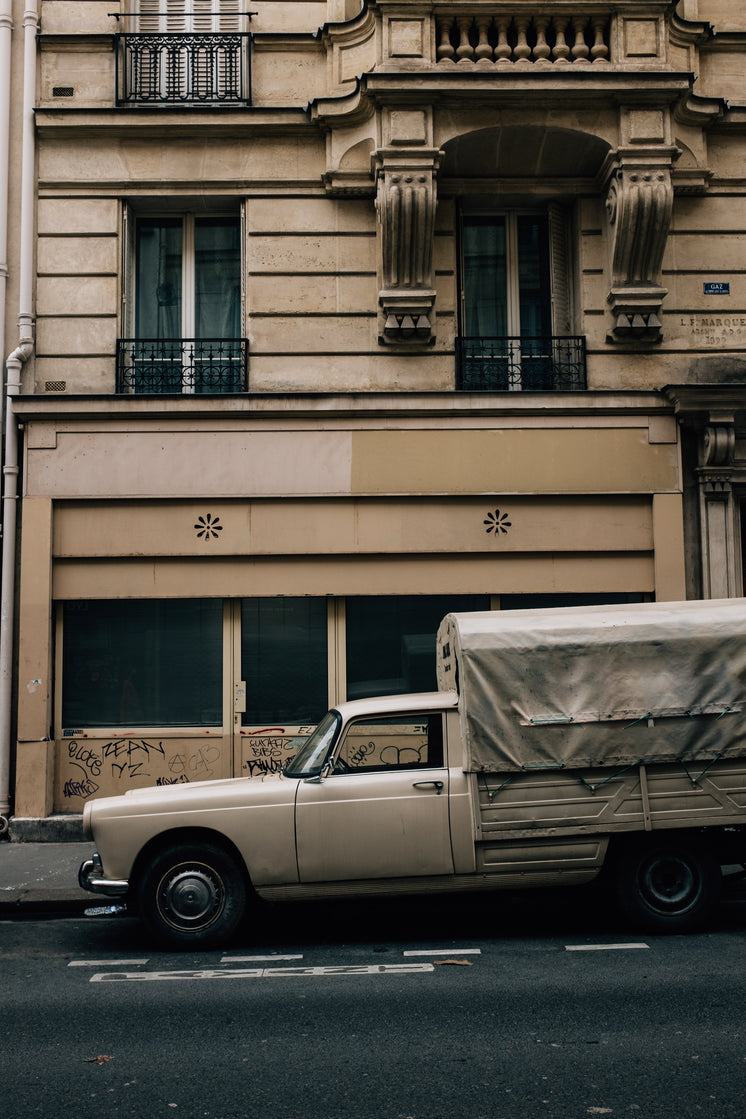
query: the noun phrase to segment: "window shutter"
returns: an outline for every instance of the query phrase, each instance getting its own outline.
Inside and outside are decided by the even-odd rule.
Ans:
[[[213,0],[217,7],[219,12],[219,31],[229,33],[241,32],[242,28],[241,17],[240,12],[246,10],[245,5],[241,5],[238,0]]]
[[[130,207],[124,202],[122,206],[121,219],[122,225],[120,283],[121,317],[120,333],[122,337],[131,337],[134,333],[134,301],[133,297],[134,255],[135,251],[134,242],[134,220]]]
[[[169,33],[173,34],[184,33],[211,34],[219,32],[237,32],[241,30],[241,5],[238,0],[140,0],[139,9],[139,32],[148,34]]]
[[[570,218],[568,210],[559,203],[550,203],[548,207],[551,287],[552,291],[552,333],[559,336],[571,335],[573,331],[571,269]]]

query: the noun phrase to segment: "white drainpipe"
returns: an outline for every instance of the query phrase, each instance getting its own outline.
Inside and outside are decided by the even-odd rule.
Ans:
[[[19,289],[19,343],[6,360],[5,435],[3,465],[3,520],[2,565],[0,580],[0,834],[7,830],[10,810],[10,777],[15,600],[16,513],[18,498],[18,433],[12,399],[21,392],[21,369],[33,352],[33,274],[34,240],[35,142],[34,117],[36,89],[38,9],[36,0],[26,0],[24,15],[24,56],[22,121]],[[8,83],[4,98],[0,93],[0,103],[8,107],[10,98],[10,0],[3,0],[0,12],[0,31],[3,47],[0,69]],[[9,151],[0,153],[0,159],[4,159],[2,174],[6,186],[11,173],[17,173],[16,167],[9,164]],[[6,189],[4,231],[3,236],[7,237],[7,193]],[[6,107],[2,109],[4,130]],[[8,108],[8,137],[10,113]]]

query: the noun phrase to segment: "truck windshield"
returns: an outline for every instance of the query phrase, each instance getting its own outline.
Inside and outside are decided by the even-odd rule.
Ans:
[[[341,717],[337,711],[329,711],[324,717],[293,759],[284,767],[283,772],[285,776],[297,778],[304,778],[316,776],[320,773],[341,725]]]

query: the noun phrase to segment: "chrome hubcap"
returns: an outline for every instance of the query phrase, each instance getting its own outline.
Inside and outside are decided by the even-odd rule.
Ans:
[[[223,883],[211,868],[198,865],[190,865],[173,869],[162,881],[159,890],[159,907],[165,919],[173,926],[192,929],[206,926],[213,922],[222,909],[224,901]]]

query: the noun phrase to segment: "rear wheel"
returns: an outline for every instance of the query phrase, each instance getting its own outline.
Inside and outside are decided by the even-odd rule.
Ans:
[[[616,889],[621,909],[631,921],[652,931],[667,932],[685,931],[700,926],[712,911],[719,897],[721,881],[720,865],[708,852],[686,843],[663,842],[628,849],[619,857],[616,868]]]
[[[159,941],[169,947],[178,948],[195,947],[204,948],[222,945],[236,929],[245,911],[247,894],[243,872],[234,856],[215,844],[205,843],[174,844],[157,853],[144,869],[137,888],[137,898],[140,915]]]

